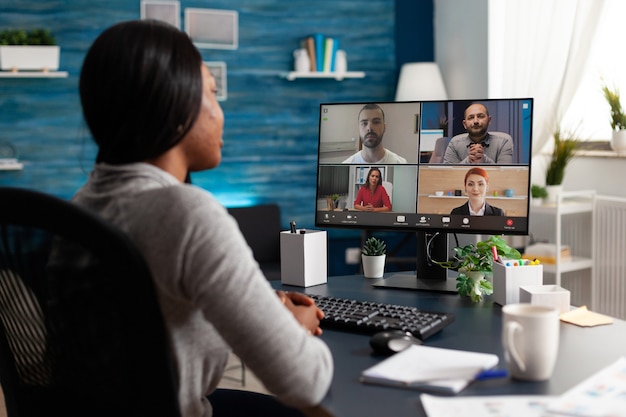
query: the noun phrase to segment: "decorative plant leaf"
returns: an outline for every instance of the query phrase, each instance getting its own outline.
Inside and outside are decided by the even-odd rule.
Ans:
[[[369,256],[378,256],[386,254],[386,246],[385,242],[381,240],[374,237],[371,237],[366,240],[364,245],[362,249],[362,254]]]

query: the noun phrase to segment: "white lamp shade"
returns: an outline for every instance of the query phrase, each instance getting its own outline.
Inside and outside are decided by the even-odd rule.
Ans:
[[[447,100],[447,94],[439,68],[437,64],[433,62],[421,62],[417,63],[406,63],[402,65],[398,81],[395,101],[426,100]]]

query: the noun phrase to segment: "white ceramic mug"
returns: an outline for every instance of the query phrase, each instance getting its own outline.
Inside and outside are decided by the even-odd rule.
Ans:
[[[503,318],[502,340],[505,356],[511,376],[516,379],[536,381],[548,380],[551,376],[556,362],[559,343],[559,314],[556,309],[544,306],[523,303],[519,304],[508,304],[502,308]]]

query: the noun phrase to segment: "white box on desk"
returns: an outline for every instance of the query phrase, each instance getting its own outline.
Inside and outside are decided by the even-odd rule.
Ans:
[[[501,305],[503,305],[520,302],[520,286],[533,285],[543,285],[543,265],[506,266],[497,262],[493,262],[493,301]]]
[[[557,309],[561,315],[562,314],[570,311],[570,291],[557,285],[529,285],[520,287],[520,302],[551,307]]]
[[[301,229],[293,233],[289,231],[282,231],[280,237],[281,265],[281,280],[282,284],[304,287],[319,285],[327,283],[327,235],[326,231]]]

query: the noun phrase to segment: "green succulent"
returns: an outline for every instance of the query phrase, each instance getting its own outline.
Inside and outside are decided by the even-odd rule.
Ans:
[[[0,31],[0,45],[56,45],[56,40],[49,30],[45,29],[34,29],[29,31],[21,29],[8,29]]]
[[[386,246],[385,242],[375,237],[371,237],[366,240],[364,245],[362,249],[362,254],[368,256],[378,256],[386,254]]]

